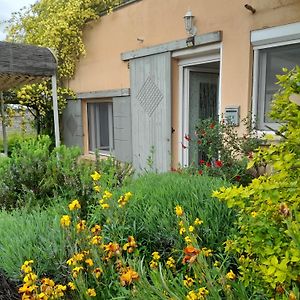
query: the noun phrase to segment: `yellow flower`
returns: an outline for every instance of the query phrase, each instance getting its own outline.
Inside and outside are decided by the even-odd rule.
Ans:
[[[158,252],[154,252],[153,251],[152,256],[154,260],[159,260],[160,258],[160,256]]]
[[[175,268],[176,267],[174,258],[173,257],[169,257],[166,263],[167,268]]]
[[[31,263],[32,265],[34,261],[32,260],[28,260],[30,261],[25,261],[21,267],[21,270],[26,274],[32,272]]]
[[[194,222],[194,225],[199,225],[203,224],[203,221],[198,218],[196,218]]]
[[[102,237],[100,236],[93,236],[91,240],[91,244],[95,245],[100,244]]]
[[[101,188],[100,186],[96,185],[93,187],[94,191],[99,192],[100,192]]]
[[[101,230],[101,226],[96,224],[95,226],[91,228],[91,232],[94,234],[98,234]]]
[[[75,278],[77,278],[80,271],[83,270],[83,267],[76,267],[74,268],[73,268],[72,272],[72,276]]]
[[[87,290],[86,293],[87,295],[91,297],[95,297],[96,295],[95,289],[91,288]]]
[[[189,226],[189,232],[193,232],[195,228],[193,227],[195,226]]]
[[[235,273],[231,270],[226,274],[226,278],[227,278],[231,280],[235,280],[236,278],[236,277]]]
[[[43,300],[48,300],[49,298],[43,291],[42,293],[38,294],[38,299]]]
[[[201,250],[206,257],[212,256],[212,252],[214,252],[212,250],[205,247],[204,246]]]
[[[105,192],[104,190],[103,199],[108,199],[112,197],[112,193],[110,193],[110,192],[106,190]]]
[[[25,278],[24,276],[23,282],[29,284],[27,285],[32,285],[38,278],[36,274],[32,273],[27,273],[29,274],[26,274]]]
[[[71,219],[69,215],[63,215],[60,220],[60,223],[62,227],[66,227],[70,226],[71,222]]]
[[[78,200],[76,199],[72,201],[68,206],[70,211],[76,210],[81,208],[81,206]]]
[[[95,273],[96,278],[98,278],[102,275],[103,271],[101,268],[95,268],[93,271],[94,275]]]
[[[181,227],[185,226],[184,225],[184,224],[182,220],[178,222],[178,225]]]
[[[190,291],[186,297],[186,300],[198,300],[199,299],[198,296],[195,291]]]
[[[175,208],[175,212],[177,216],[182,216],[184,213],[183,208],[181,206],[177,205]]]
[[[73,282],[69,282],[68,285],[71,290],[75,290],[76,288],[75,284]]]
[[[101,176],[96,170],[91,176],[94,181],[98,181],[101,177]]]
[[[90,258],[89,258],[85,260],[85,263],[90,266],[94,266],[92,265],[94,264],[92,259]]]
[[[205,287],[201,287],[200,289],[199,287],[198,294],[199,299],[204,299],[204,298],[208,293],[209,295],[209,292]]]
[[[79,233],[83,231],[86,227],[86,221],[84,220],[80,220],[78,224],[76,224],[77,233]]]
[[[194,283],[195,282],[193,278],[192,278],[187,275],[185,275],[185,279],[183,281],[185,287],[191,287]]]
[[[150,260],[152,261],[149,263],[151,269],[156,269],[158,266],[158,262],[154,260]]]
[[[188,236],[187,235],[184,239],[187,244],[190,244],[192,241],[190,237]]]
[[[180,235],[184,235],[182,234],[186,232],[186,229],[183,227],[181,227],[179,231]]]
[[[254,219],[257,215],[257,212],[256,211],[252,211],[254,212],[251,212],[251,215]]]
[[[107,209],[111,206],[110,205],[106,203],[102,203],[104,204],[101,204],[102,209]]]
[[[220,262],[219,261],[215,261],[214,263],[214,267],[219,267],[220,266]]]

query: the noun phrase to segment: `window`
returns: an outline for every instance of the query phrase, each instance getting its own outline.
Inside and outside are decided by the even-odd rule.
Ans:
[[[278,126],[267,114],[270,112],[273,95],[278,91],[279,87],[276,83],[278,81],[276,75],[283,73],[282,68],[293,69],[296,65],[300,65],[300,43],[296,43],[294,44],[290,44],[272,47],[264,48],[257,50],[258,68],[256,75],[258,79],[257,94],[257,110],[256,112],[257,128],[261,130],[268,130],[268,127],[275,128]]]
[[[113,108],[112,101],[104,100],[96,100],[87,103],[88,130],[88,146],[90,152],[95,152],[96,149],[100,150],[101,153],[107,153],[111,152],[114,148],[113,127]]]

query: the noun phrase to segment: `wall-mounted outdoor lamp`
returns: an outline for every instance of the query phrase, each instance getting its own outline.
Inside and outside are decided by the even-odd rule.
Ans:
[[[191,36],[194,36],[196,34],[197,30],[194,24],[194,20],[195,16],[194,17],[191,11],[192,10],[188,10],[184,17],[185,28],[187,33]]]
[[[192,13],[191,10],[188,10],[184,17],[185,29],[189,36],[186,41],[187,46],[189,47],[194,46],[194,36],[196,35],[197,31],[197,30],[194,24],[194,18],[195,18]]]

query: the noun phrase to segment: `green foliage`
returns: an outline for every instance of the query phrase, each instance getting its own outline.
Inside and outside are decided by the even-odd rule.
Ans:
[[[88,165],[82,165],[78,160],[80,153],[80,149],[67,149],[63,146],[52,151],[50,146],[52,142],[48,136],[39,136],[41,137],[23,140],[16,144],[12,151],[10,158],[1,158],[0,167],[0,198],[2,207],[11,208],[19,206],[23,207],[25,206],[29,207],[39,203],[39,205],[48,205],[51,198],[55,196],[72,196],[84,194],[86,188],[82,179],[86,173],[89,178],[90,168]],[[86,166],[87,170],[84,173]]]
[[[234,213],[226,208],[226,206],[211,198],[211,191],[223,185],[224,181],[214,178],[203,176],[193,176],[186,174],[167,173],[165,174],[149,174],[141,177],[124,187],[121,192],[131,191],[133,195],[125,212],[113,212],[110,210],[96,210],[94,214],[94,218],[103,220],[110,219],[112,223],[106,225],[107,234],[113,239],[120,240],[125,239],[130,235],[134,236],[142,247],[146,249],[148,254],[154,251],[159,251],[166,256],[171,252],[173,247],[182,247],[182,240],[178,238],[178,226],[176,218],[174,214],[174,209],[177,204],[181,203],[185,210],[189,220],[193,220],[198,217],[203,220],[205,225],[199,229],[199,234],[202,238],[203,245],[214,249],[218,249],[226,239],[235,219]]]
[[[13,133],[9,133],[8,136],[8,146],[9,156],[11,152],[21,140],[23,140],[33,138],[35,137],[35,134],[33,133],[22,133],[17,132]],[[3,141],[0,137],[0,152],[2,152],[4,151],[3,146]]]
[[[270,147],[260,148],[248,166],[249,168],[255,165],[266,164],[272,169],[271,173],[261,176],[253,181],[248,187],[236,187],[224,188],[213,194],[218,198],[227,202],[229,207],[237,207],[239,214],[238,224],[240,232],[226,242],[226,250],[236,254],[239,260],[242,279],[246,285],[251,283],[255,285],[257,290],[263,291],[266,295],[276,297],[276,299],[286,299],[293,288],[295,293],[299,289],[300,255],[299,239],[300,219],[300,115],[299,105],[289,101],[291,94],[300,92],[299,86],[300,78],[300,67],[278,77],[282,88],[276,96],[271,115],[276,119],[284,123],[278,131],[282,139],[279,143],[273,143]]]
[[[64,236],[59,224],[60,214],[64,213],[61,204],[57,204],[45,210],[38,209],[31,211],[24,209],[16,210],[12,212],[0,211],[0,236],[1,234],[0,245],[1,252],[0,259],[0,269],[4,270],[9,277],[15,280],[20,280],[20,267],[24,261],[34,257],[36,261],[37,270],[38,274],[42,274],[63,280],[62,274],[67,256],[65,249],[67,241]]]
[[[194,153],[198,157],[191,157],[192,164],[190,170],[195,170],[202,174],[207,174],[211,176],[216,176],[221,177],[234,183],[238,183],[247,184],[253,177],[250,172],[246,171],[247,162],[248,162],[247,156],[252,156],[252,152],[261,144],[261,140],[257,138],[255,132],[251,129],[249,120],[245,119],[243,122],[247,129],[247,133],[242,136],[239,135],[235,126],[229,123],[220,122],[220,123],[211,119],[199,120],[199,121],[195,128],[195,138],[186,135],[185,139],[189,146],[191,153]]]

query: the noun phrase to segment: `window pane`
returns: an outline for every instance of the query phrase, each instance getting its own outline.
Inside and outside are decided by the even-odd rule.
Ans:
[[[113,117],[108,115],[112,113],[112,103],[106,102],[102,102],[98,103],[88,103],[87,106],[88,122],[89,144],[89,151],[95,151],[96,149],[108,151],[112,150],[113,146],[111,140],[112,142],[113,127],[110,121]]]
[[[276,75],[282,74],[282,68],[293,69],[296,65],[300,65],[300,44],[293,44],[289,45],[264,49],[260,51],[260,56],[259,66],[260,70],[259,87],[259,100],[260,102],[258,106],[258,118],[260,115],[261,123],[270,123],[275,122],[267,115],[271,108],[271,102],[273,98],[274,93],[278,92],[279,86],[276,84],[277,80]]]

